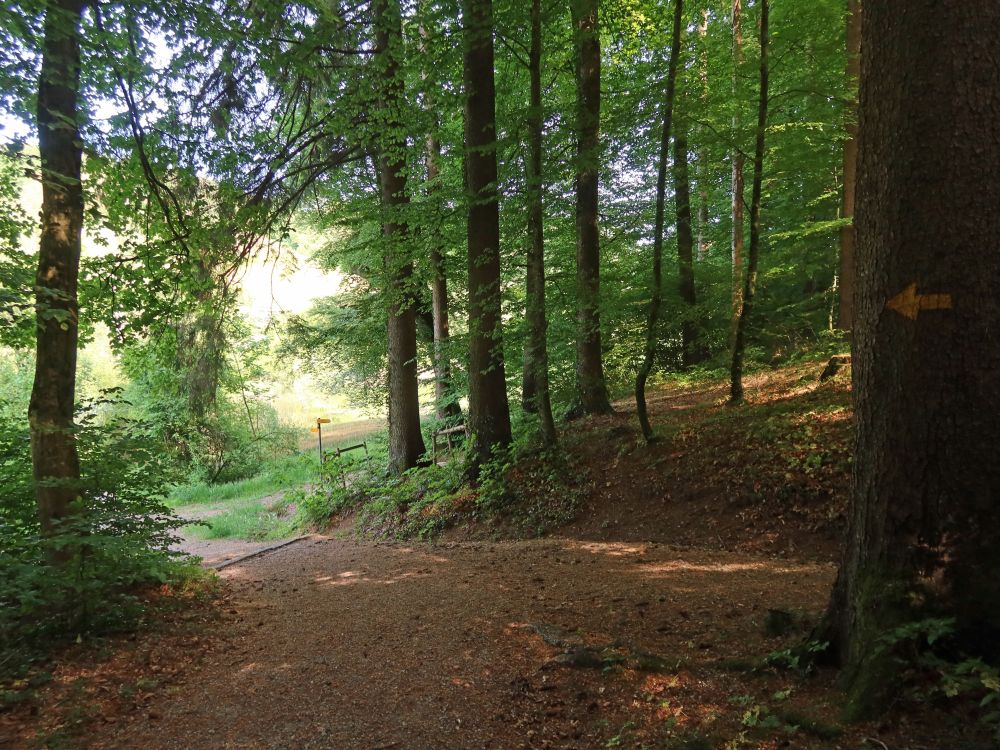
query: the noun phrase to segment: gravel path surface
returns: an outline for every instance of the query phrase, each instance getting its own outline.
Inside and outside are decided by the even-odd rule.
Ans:
[[[716,684],[692,676],[686,665],[769,648],[760,631],[767,608],[822,607],[833,577],[833,566],[637,544],[554,541],[450,544],[439,547],[362,544],[326,538],[311,538],[229,567],[221,573],[231,591],[218,630],[227,634],[221,641],[193,638],[184,665],[149,706],[94,730],[89,747],[158,749],[261,748],[364,750],[455,748],[602,748],[625,727],[661,726],[664,690],[685,702],[686,721],[699,723],[726,699]],[[597,669],[574,668],[579,655],[614,655]],[[651,673],[636,665],[651,658],[658,660]]]

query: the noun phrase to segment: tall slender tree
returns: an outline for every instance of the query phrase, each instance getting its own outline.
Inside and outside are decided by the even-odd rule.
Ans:
[[[528,203],[528,246],[526,285],[528,332],[525,348],[525,370],[523,399],[526,411],[538,413],[545,441],[550,444],[557,442],[551,404],[548,369],[547,326],[545,299],[544,236],[544,191],[542,166],[544,121],[541,84],[542,32],[540,0],[532,0],[530,17],[531,31],[529,54],[530,94],[528,117],[527,181]]]
[[[760,0],[760,52],[758,113],[753,168],[753,182],[751,204],[750,244],[748,250],[746,271],[739,314],[736,323],[730,373],[730,403],[737,404],[743,400],[743,386],[742,379],[746,334],[755,295],[761,236],[761,211],[763,168],[768,110],[769,58],[769,0]]]
[[[570,4],[574,26],[577,87],[576,125],[577,129],[576,202],[577,250],[577,320],[576,371],[578,406],[584,414],[600,414],[612,411],[604,374],[600,314],[599,170],[601,157],[600,127],[601,99],[600,95],[601,59],[598,0],[572,0]]]
[[[739,111],[739,86],[740,68],[743,62],[742,0],[732,0],[733,99],[736,104],[732,120],[733,141],[731,183],[731,255],[732,277],[731,296],[732,300],[730,342],[734,346],[737,324],[742,304],[744,280],[744,176],[745,159],[742,147],[740,116]]]
[[[377,141],[379,183],[384,214],[383,235],[386,242],[385,264],[389,279],[388,288],[389,311],[387,326],[388,375],[389,468],[393,473],[400,473],[416,465],[425,451],[420,425],[416,338],[416,322],[414,296],[411,288],[413,271],[408,238],[408,229],[402,212],[409,202],[406,186],[406,136],[402,125],[403,83],[400,67],[402,48],[401,13],[399,0],[375,0],[374,11],[376,58],[382,89],[377,120],[380,131]]]
[[[853,224],[858,154],[857,94],[856,89],[860,68],[862,9],[861,0],[849,0],[848,8],[846,42],[847,50],[847,65],[846,72],[848,89],[851,93],[845,113],[847,137],[843,147],[843,177],[841,217],[852,222],[840,228],[840,255],[838,329],[851,331],[854,314],[855,264],[855,230]]]
[[[439,420],[461,416],[461,407],[452,389],[448,287],[444,253],[444,242],[439,227],[435,222],[429,230],[430,251],[429,256],[431,275],[433,344],[433,363],[435,378],[435,394],[436,414]],[[441,144],[439,136],[440,119],[436,111],[435,96],[425,87],[424,96],[424,105],[430,125],[425,139],[426,189],[433,211],[440,213],[445,208],[439,197],[441,193]],[[422,56],[429,57],[429,33],[427,27],[421,26],[420,32]],[[422,76],[426,84],[430,72],[425,68]]]
[[[844,666],[854,715],[875,713],[900,686],[892,672],[899,667],[883,638],[905,623],[954,616],[957,648],[995,657],[1000,627],[1000,524],[995,505],[1000,493],[1000,466],[994,457],[1000,438],[1000,304],[995,291],[1000,268],[1000,104],[1000,5],[990,0],[969,0],[958,5],[887,0],[864,6],[860,97],[860,154],[857,201],[858,282],[853,351],[857,428],[848,543],[828,615],[828,637]]]
[[[656,439],[648,417],[645,395],[645,385],[654,364],[656,347],[658,341],[660,310],[662,303],[662,263],[666,205],[666,189],[669,152],[683,20],[683,0],[675,0],[671,48],[665,92],[663,118],[661,133],[656,195],[654,232],[652,254],[651,298],[648,312],[644,356],[637,374],[635,391],[637,414],[644,437],[648,443]]]
[[[82,186],[82,146],[79,130],[80,62],[80,29],[84,4],[81,0],[54,0],[45,4],[41,67],[37,98],[37,121],[42,177],[42,197],[39,254],[35,283],[36,319],[36,365],[29,414],[33,469],[40,521],[43,531],[52,532],[61,520],[74,512],[73,504],[79,494],[80,466],[76,444],[74,418],[78,332],[78,281],[84,209]]]
[[[472,439],[467,461],[469,475],[474,479],[495,448],[507,446],[511,441],[509,406],[506,388],[501,321],[501,285],[499,211],[497,184],[497,157],[492,0],[463,0],[466,173],[469,206],[467,224],[470,347],[469,364],[469,402],[468,425]]]
[[[676,119],[674,142],[674,189],[677,235],[678,267],[678,290],[686,308],[681,324],[682,366],[687,367],[695,363],[698,358],[697,347],[697,327],[693,316],[697,302],[694,268],[694,243],[692,213],[690,195],[688,142],[687,137],[687,126],[682,111]]]

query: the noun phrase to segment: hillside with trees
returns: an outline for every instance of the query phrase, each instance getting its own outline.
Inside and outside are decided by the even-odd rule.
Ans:
[[[853,0],[462,0],[127,4],[109,0],[41,0],[7,5],[0,15],[0,741],[23,747],[989,747],[1000,737],[997,582],[1000,331],[992,271],[1000,262],[1000,11],[986,0],[947,5]]]

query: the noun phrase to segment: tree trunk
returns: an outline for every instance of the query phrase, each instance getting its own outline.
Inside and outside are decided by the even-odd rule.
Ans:
[[[742,375],[746,333],[754,299],[761,235],[761,206],[763,167],[768,106],[768,89],[769,67],[768,59],[769,45],[768,23],[769,19],[769,0],[761,0],[760,35],[760,85],[753,172],[750,239],[741,305],[736,325],[731,365],[730,403],[737,404],[743,400]]]
[[[44,533],[52,533],[59,522],[74,512],[73,503],[79,497],[80,467],[76,446],[74,416],[78,330],[78,303],[77,292],[83,219],[83,201],[81,175],[82,149],[77,122],[80,73],[80,27],[83,5],[79,0],[63,0],[47,4],[37,105],[39,151],[43,176],[39,257],[36,279],[36,369],[28,413],[36,497],[41,526]]]
[[[603,359],[600,322],[600,241],[598,224],[600,147],[600,47],[598,16],[598,0],[572,0],[570,4],[575,28],[575,48],[577,83],[577,172],[576,176],[577,280],[577,350],[576,373],[579,408],[585,414],[604,414],[612,411],[603,371]]]
[[[697,327],[694,320],[695,308],[697,303],[693,261],[694,244],[690,198],[688,152],[686,125],[679,116],[674,141],[674,170],[676,219],[677,223],[678,279],[680,297],[687,307],[682,320],[682,365],[687,368],[698,360],[697,347]]]
[[[742,8],[742,0],[733,0],[732,9],[733,43],[734,68],[733,75],[733,91],[737,104],[737,111],[733,116],[734,151],[732,156],[731,201],[732,235],[731,240],[732,280],[731,294],[732,300],[730,341],[731,347],[735,347],[735,335],[743,298],[744,214],[744,157],[742,146],[740,120],[738,111],[739,93],[739,69],[743,61]]]
[[[430,253],[432,300],[433,338],[436,412],[438,419],[447,419],[461,416],[461,407],[452,389],[451,381],[450,340],[447,283],[442,244],[435,228]],[[434,196],[439,190],[438,180],[439,178],[440,144],[435,133],[427,135],[426,150],[428,193]]]
[[[464,50],[466,169],[469,206],[467,228],[470,349],[469,366],[469,401],[468,428],[472,436],[467,458],[468,474],[474,479],[495,448],[507,446],[512,439],[502,343],[499,208],[497,186],[493,29],[492,0],[463,0]]]
[[[430,248],[429,257],[431,272],[431,327],[433,342],[433,363],[435,378],[435,406],[437,418],[441,420],[461,417],[461,407],[452,386],[447,278],[444,261],[444,242],[436,225],[430,229]],[[434,212],[441,212],[444,208],[439,198],[441,147],[438,135],[439,122],[434,109],[434,96],[425,89],[424,94],[424,106],[431,124],[425,140],[426,191]],[[420,29],[422,55],[427,56],[427,42],[429,34],[423,25]],[[423,74],[426,83],[428,75],[426,68]]]
[[[852,94],[845,113],[847,138],[843,147],[843,184],[841,218],[852,220],[852,224],[840,228],[840,258],[838,328],[845,331],[851,331],[854,315],[855,260],[855,231],[853,223],[858,152],[857,96]],[[847,23],[847,66],[846,73],[849,88],[857,85],[860,68],[860,54],[862,15],[862,0],[849,0]]]
[[[529,248],[528,252],[526,285],[528,334],[525,350],[525,390],[522,395],[526,411],[539,414],[544,441],[548,444],[556,443],[556,431],[551,406],[546,335],[547,327],[545,299],[543,182],[542,173],[543,143],[543,109],[541,93],[541,71],[542,37],[540,0],[531,0],[531,37],[529,55],[530,95],[528,121],[528,172],[527,176]]]
[[[417,369],[416,324],[414,301],[410,287],[413,269],[408,244],[407,227],[399,212],[410,201],[406,192],[406,142],[399,121],[403,98],[403,84],[399,68],[402,51],[401,17],[399,0],[375,0],[376,54],[381,63],[382,88],[379,123],[382,131],[379,141],[378,169],[383,210],[383,234],[386,244],[385,263],[388,276],[389,315],[387,325],[388,377],[389,470],[397,475],[417,465],[425,450],[420,423]]]
[[[709,178],[710,166],[706,147],[702,146],[698,152],[697,161],[697,175],[699,202],[697,230],[697,240],[698,256],[699,263],[707,258],[710,245],[707,233],[707,229],[709,222],[709,198],[707,184]],[[709,83],[708,78],[708,54],[705,44],[707,35],[710,12],[708,8],[703,8],[698,28],[699,40],[701,48],[699,55],[699,76],[701,88],[700,100],[703,106],[708,106]]]
[[[635,393],[638,419],[646,442],[652,442],[655,438],[648,416],[645,394],[645,385],[654,363],[656,345],[658,340],[659,316],[662,299],[662,260],[665,217],[667,168],[675,92],[682,28],[683,0],[675,0],[671,54],[668,68],[660,146],[655,212],[652,266],[651,299],[648,314],[644,357],[637,374]]]
[[[1000,465],[995,456],[1000,439],[1000,303],[995,290],[1000,271],[1000,109],[1000,5],[990,0],[973,0],[952,4],[888,0],[865,5],[860,98],[860,156],[856,215],[858,283],[853,355],[857,429],[848,544],[828,616],[829,636],[844,666],[855,717],[877,710],[900,686],[893,676],[893,653],[879,649],[879,638],[905,623],[936,617],[955,616],[959,651],[996,659],[1000,632],[1000,521],[995,508],[1000,492]]]

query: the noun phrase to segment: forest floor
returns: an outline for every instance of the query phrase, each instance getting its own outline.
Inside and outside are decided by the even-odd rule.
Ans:
[[[503,527],[454,529],[434,544],[379,543],[315,536],[223,569],[219,596],[178,610],[146,633],[66,650],[49,667],[52,679],[0,716],[0,746],[66,748],[318,748],[372,750],[440,748],[892,748],[979,748],[972,723],[935,705],[894,710],[880,723],[842,724],[834,673],[798,671],[790,648],[803,641],[828,598],[833,580],[849,466],[850,407],[847,376],[818,385],[816,363],[749,378],[747,407],[728,410],[722,385],[672,386],[657,391],[650,406],[663,439],[651,448],[640,447],[626,403],[617,415],[573,424],[565,436],[580,484],[573,496],[576,519],[549,539],[502,539]]]

